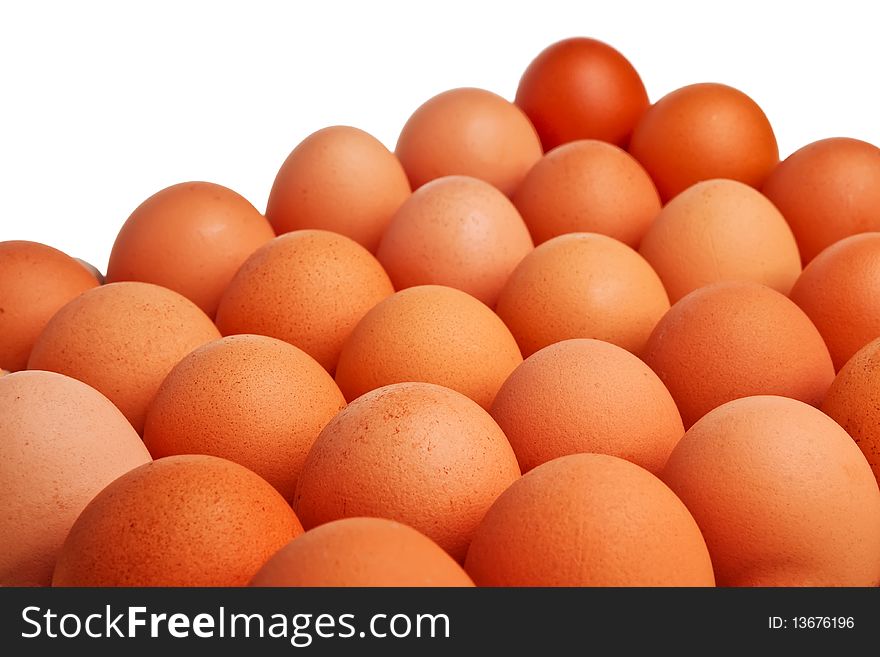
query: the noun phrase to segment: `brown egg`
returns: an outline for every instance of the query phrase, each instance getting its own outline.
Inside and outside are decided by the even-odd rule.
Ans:
[[[109,400],[85,384],[60,374],[39,371],[16,373],[0,378],[0,508],[4,509],[0,515],[0,586],[46,586],[50,584],[57,555],[68,532],[85,505],[107,484],[132,469],[150,461],[150,456],[136,432]]]
[[[251,582],[251,586],[262,587],[473,587],[473,583],[461,566],[436,544],[421,533],[404,524],[381,518],[346,518],[321,525],[296,538],[278,552],[264,565]]]
[[[575,454],[554,459],[530,471],[506,490],[490,508],[471,542],[464,568],[479,586],[714,586],[712,566],[702,535],[685,505],[656,477],[640,467],[613,456],[597,454]]]
[[[494,499],[521,475],[516,458],[502,431],[487,412],[466,397],[450,389],[427,383],[400,383],[375,390],[350,403],[324,428],[308,455],[300,476],[293,508],[306,529],[337,519],[362,516],[386,518],[402,522],[425,534],[457,560],[463,560],[474,531]]]
[[[222,297],[215,320],[223,335],[250,333],[271,336],[290,343],[306,352],[332,373],[335,369],[343,343],[359,320],[376,304],[394,292],[391,281],[375,257],[350,238],[323,230],[302,230],[279,236],[255,252],[240,269]]]
[[[760,396],[734,400],[710,412],[687,432],[673,452],[661,476],[688,507],[705,537],[719,586],[877,586],[880,582],[880,491],[867,463],[854,442],[837,424],[815,408],[784,397]]]
[[[863,347],[844,365],[832,384],[822,404],[821,409],[840,424],[853,438],[866,458],[873,471],[875,477],[880,483],[880,337]]]
[[[615,345],[591,339],[575,339],[560,342],[537,351],[516,368],[498,392],[490,412],[511,443],[523,473],[560,456],[584,452],[608,454],[626,459],[655,473],[660,470],[684,431],[680,415],[670,394],[658,377],[637,357]]]
[[[636,248],[661,208],[659,197],[652,180],[637,161],[618,147],[599,141],[581,140],[558,147],[545,155],[529,172],[513,196],[513,201],[525,221],[534,240],[539,244],[559,235],[575,232],[593,232],[610,236]]]
[[[221,336],[211,320],[194,304],[176,292],[151,284],[139,282],[125,282],[104,285],[84,293],[66,305],[51,319],[35,344],[28,363],[28,368],[59,372],[87,383],[108,397],[123,413],[138,432],[142,432],[147,408],[165,376],[189,351]]]
[[[186,455],[167,457],[140,467],[117,479],[102,491],[88,504],[74,524],[61,550],[53,577],[53,586],[245,586],[271,555],[301,533],[302,528],[295,514],[277,491],[257,475],[240,465],[212,456]]]
[[[658,320],[669,308],[668,298],[659,277],[636,251],[613,238],[593,233],[576,233],[560,236],[542,244],[524,259],[511,275],[498,300],[496,311],[515,337],[525,357],[544,347],[563,340],[575,338],[594,338],[615,344],[635,353],[641,349]]]
[[[327,422],[345,405],[345,400],[332,378],[322,366],[302,351],[285,342],[264,336],[234,335],[209,343],[195,350],[176,365],[163,382],[147,413],[143,439],[154,458],[180,454],[207,454],[228,459],[245,466],[267,480],[288,500],[292,499],[300,470],[310,447]]]
[[[596,39],[577,37],[563,40],[553,44],[541,52],[530,64],[521,78],[516,96],[516,103],[531,119],[540,135],[545,151],[564,143],[579,139],[598,139],[624,146],[636,122],[648,107],[648,96],[641,78],[630,62],[614,48]]]
[[[806,315],[791,301],[779,292],[755,283],[727,282],[703,287],[687,295],[675,304],[656,326],[644,349],[643,358],[665,384],[675,400],[686,428],[717,406],[737,398],[764,394],[787,396],[816,406],[821,402],[835,374],[829,353],[819,333]]]
[[[857,234],[837,242],[823,251],[808,264],[792,289],[790,297],[810,318],[821,334],[830,352],[836,369],[840,369],[857,351],[880,335],[880,232]]]
[[[275,236],[267,220],[246,199],[226,187],[206,182],[187,182],[168,187],[153,195],[136,208],[120,230],[110,255],[107,276],[108,282],[137,281],[153,283],[178,292],[192,301],[211,317],[215,314],[220,297],[235,273],[250,254]]]
[[[699,181],[717,178],[737,180],[759,188],[779,161],[778,146],[771,125],[760,107],[747,95],[729,86],[712,83],[688,85],[670,93],[649,108],[635,127],[628,150],[645,168],[654,180],[664,202]]]
[[[801,271],[799,252],[793,235],[784,218],[770,201],[752,187],[734,180],[716,179],[695,184],[671,200],[659,214],[642,241],[639,251],[659,275],[673,303],[695,289],[712,283],[726,281],[749,281],[764,284],[784,294],[788,293]]]
[[[438,177],[461,174],[481,179],[493,185],[509,196],[517,187],[533,164],[541,158],[542,150],[538,136],[528,118],[519,108],[500,96],[482,89],[460,88],[444,92],[428,100],[416,110],[403,127],[396,146],[396,153],[402,164],[414,189]]]
[[[418,285],[433,284],[445,285],[465,291],[491,307],[515,266],[532,250],[534,245],[523,220],[509,199],[491,185],[478,179],[464,176],[448,176],[434,180],[418,189],[396,213],[382,239],[376,255],[398,290]]]
[[[83,292],[99,285],[98,281],[74,259],[51,247],[39,243],[23,241],[0,242],[0,337],[0,367],[12,371],[24,369],[34,343],[49,320],[60,308]]]
[[[466,293],[445,286],[418,286],[398,292],[373,308],[358,324],[345,344],[336,373],[336,381],[346,398],[350,401],[371,390],[393,383],[416,381],[439,384],[460,392],[488,409],[504,380],[523,359],[516,342],[502,321],[486,306]]]
[[[380,141],[360,129],[346,126],[333,126],[315,132],[299,144],[290,154],[280,168],[268,199],[266,214],[277,234],[303,229],[324,229],[350,237],[373,253],[393,214],[410,195],[409,181],[400,162]]]
[[[785,216],[796,237],[804,264],[809,263],[820,251],[847,236],[866,231],[880,231],[880,149],[870,143],[848,138],[833,138],[818,141],[801,148],[776,167],[763,186],[763,191]]]

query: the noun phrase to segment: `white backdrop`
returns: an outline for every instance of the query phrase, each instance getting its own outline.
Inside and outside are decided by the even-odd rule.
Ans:
[[[679,86],[700,81],[720,81],[747,91],[764,109],[775,127],[783,156],[810,141],[829,136],[853,136],[880,145],[880,45],[872,3],[838,0],[833,3],[757,2],[594,2],[576,1],[488,2],[448,0],[433,3],[375,2],[107,2],[0,1],[0,239],[40,240],[104,268],[118,227],[144,198],[168,185],[187,180],[210,180],[233,188],[263,210],[276,169],[301,138],[327,124],[351,124],[371,132],[392,148],[405,118],[425,99],[449,87],[482,86],[512,99],[521,71],[542,48],[563,37],[582,35],[602,39],[624,53],[641,73],[652,101]]]

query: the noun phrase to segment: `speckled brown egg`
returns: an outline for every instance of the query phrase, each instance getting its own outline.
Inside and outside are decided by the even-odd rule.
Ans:
[[[251,586],[292,587],[473,587],[473,583],[461,566],[435,543],[421,533],[404,524],[381,518],[346,518],[321,525],[303,534],[281,549],[264,565],[251,582]]]
[[[473,532],[496,497],[521,475],[516,458],[502,431],[487,412],[470,399],[450,389],[428,383],[400,383],[374,390],[351,403],[324,428],[308,455],[299,480],[293,508],[307,529],[335,519],[360,516],[383,517],[406,524],[427,535],[457,560],[463,560]]]
[[[243,465],[263,477],[287,499],[292,499],[300,469],[310,447],[327,422],[345,405],[345,400],[332,378],[320,364],[299,349],[278,339],[254,335],[234,335],[207,344],[195,350],[174,367],[162,384],[147,413],[143,439],[154,458],[178,454],[207,454],[225,458]]]
[[[279,236],[255,252],[239,270],[222,297],[216,319],[218,327],[223,335],[251,333],[265,335],[286,341],[306,352],[332,373],[335,369],[344,342],[360,319],[375,305],[393,293],[393,286],[381,265],[369,251],[348,237],[324,230],[301,230]]]
[[[88,291],[64,306],[50,321],[36,342],[28,364],[29,369],[56,371],[83,381],[104,394],[120,409],[138,432],[142,431],[147,407],[167,374],[189,351],[221,336],[214,325],[196,305],[176,292],[151,284],[139,282],[112,283]]]
[[[150,461],[150,456],[136,432],[116,407],[100,393],[80,381],[56,373],[37,371],[16,373],[0,378],[0,533],[0,586],[45,586],[50,584],[57,554],[68,532],[85,505],[105,486],[128,471]]]
[[[492,307],[513,269],[533,248],[532,240],[522,218],[508,198],[492,186],[478,179],[464,176],[449,176],[434,180],[418,189],[395,214],[381,241],[377,255],[397,290],[418,285],[434,284],[445,285],[463,290]]]
[[[393,383],[417,381],[443,385],[464,394],[488,410],[503,381],[523,359],[516,342],[502,321],[485,305],[470,295],[452,288],[434,285],[413,287],[398,292],[373,308],[358,324],[347,341],[340,357],[335,379],[348,401],[374,389]]]
[[[10,371],[25,369],[34,342],[49,320],[62,306],[86,290],[96,287],[99,283],[78,261],[53,248],[39,243],[23,241],[0,242],[0,337],[0,368]]]
[[[245,586],[271,555],[303,531],[292,509],[269,483],[242,466],[213,456],[187,455],[166,457],[140,467],[117,479],[102,491],[88,504],[74,524],[60,552],[52,582],[55,586]]]

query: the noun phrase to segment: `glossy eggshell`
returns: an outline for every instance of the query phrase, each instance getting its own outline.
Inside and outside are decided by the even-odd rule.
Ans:
[[[772,289],[755,283],[727,282],[703,287],[687,295],[675,304],[656,326],[644,349],[643,358],[665,384],[675,400],[687,428],[712,409],[734,399],[756,395],[779,395],[801,400],[815,406],[821,402],[834,377],[834,370],[828,350],[816,328],[805,314],[789,299]]]
[[[300,469],[310,447],[327,422],[345,405],[345,400],[332,378],[322,366],[302,351],[285,342],[264,336],[234,335],[209,343],[195,350],[176,365],[163,382],[147,413],[143,439],[154,458],[178,454],[207,454],[228,459],[249,468],[269,482],[288,500],[292,499]]]
[[[378,518],[346,518],[321,525],[305,533],[281,549],[264,565],[251,582],[252,587],[473,587],[473,582],[457,562],[426,536],[406,525],[390,520]]]
[[[590,339],[576,339],[559,342],[536,352],[518,366],[500,389],[490,412],[510,441],[523,473],[560,456],[583,452],[608,454],[624,458],[655,473],[660,470],[684,431],[680,415],[669,392],[649,367],[629,352],[612,344]]]
[[[714,586],[713,568],[703,537],[688,509],[661,480],[638,466],[613,456],[594,454],[575,454],[551,460],[524,475],[496,500],[477,530],[465,562],[465,569],[478,586]]]
[[[28,364],[28,368],[55,371],[83,381],[104,394],[119,408],[138,432],[142,432],[147,407],[167,374],[182,358],[195,348],[220,337],[216,327],[196,305],[176,292],[151,284],[139,282],[122,282],[101,286],[81,295],[62,308],[50,321],[36,342]]]
[[[498,316],[482,303],[464,292],[444,286],[418,286],[398,292],[373,308],[358,324],[345,344],[336,373],[336,382],[349,402],[370,390],[394,383],[414,381],[438,384],[456,390],[488,409],[501,385],[513,369],[523,361],[513,336]]]
[[[213,456],[187,455],[167,457],[138,468],[114,481],[91,501],[76,521],[62,548],[53,577],[53,586],[245,586],[270,556],[303,531],[295,514],[277,491],[262,478],[240,465]]]
[[[707,542],[719,586],[877,586],[880,581],[880,490],[862,453],[843,429],[820,411],[797,400],[771,396],[756,396],[732,401],[710,412],[687,432],[675,449],[660,476],[691,510]]]
[[[39,243],[23,241],[0,242],[0,337],[0,368],[10,371],[25,369],[33,345],[40,333],[53,315],[64,305],[85,291],[98,286],[98,281],[79,262],[56,249]]]
[[[466,292],[492,307],[513,269],[533,248],[532,240],[521,216],[507,197],[490,185],[478,179],[462,176],[449,176],[434,180],[418,189],[396,213],[382,239],[376,255],[398,290],[419,285],[433,284],[446,285]]]
[[[279,236],[255,252],[242,266],[223,295],[216,318],[217,324],[223,335],[251,333],[265,335],[286,341],[306,352],[332,373],[335,369],[343,344],[359,320],[375,305],[393,293],[392,284],[381,265],[371,253],[350,238],[324,230],[301,230]]]
[[[458,88],[438,94],[421,105],[406,122],[400,134],[395,151],[403,166],[414,190],[433,179],[450,175],[466,175],[484,180],[508,195],[512,194],[531,167],[543,154],[537,133],[528,118],[518,107],[492,92],[474,88]]]
[[[130,470],[151,461],[150,455],[137,434],[119,410],[99,392],[81,382],[57,373],[36,371],[16,373],[0,378],[0,545],[0,586],[45,586],[50,583],[58,551],[78,515],[90,500],[105,486]]]
[[[269,196],[266,215],[278,234],[304,229],[322,229],[346,235],[373,253],[377,247],[381,236],[395,212],[410,194],[410,187],[405,171],[397,158],[380,141],[362,130],[347,126],[332,126],[311,134],[292,151],[278,171]]]
[[[372,391],[352,402],[325,427],[310,451],[300,476],[293,508],[307,529],[340,518],[364,516],[382,517],[402,522],[425,534],[457,560],[462,561],[474,531],[494,499],[521,475],[511,445],[490,415],[470,399],[450,389],[428,383],[400,383]]]

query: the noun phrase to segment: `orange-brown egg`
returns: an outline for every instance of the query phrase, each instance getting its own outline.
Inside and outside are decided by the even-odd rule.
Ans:
[[[410,381],[433,383],[457,390],[488,409],[504,380],[522,360],[516,341],[502,321],[486,306],[470,295],[453,288],[432,285],[415,287],[400,291],[374,307],[357,325],[343,348],[336,373],[336,382],[349,402],[369,391],[389,384]]]
[[[516,368],[500,389],[490,411],[510,441],[523,473],[560,456],[583,452],[608,454],[624,458],[655,473],[660,470],[684,431],[680,415],[668,390],[649,367],[629,352],[609,343],[588,339],[575,339],[560,342],[537,351]]]
[[[643,468],[613,456],[597,454],[576,454],[557,458],[535,468],[507,489],[494,503],[477,530],[467,555],[465,569],[478,586],[714,586],[714,579],[709,554],[699,528],[686,507],[664,483]]]
[[[577,232],[592,232],[607,235],[636,248],[661,208],[659,196],[652,180],[638,162],[622,149],[607,143],[591,140],[582,140],[569,143],[550,151],[532,168],[511,198],[524,219],[535,242],[539,244],[561,234]]]
[[[853,234],[870,231],[880,231],[880,148],[863,141],[846,138],[830,138],[811,143],[792,154],[776,167],[763,186],[763,191],[784,215],[796,237],[804,264],[808,263],[821,251],[835,242]]]
[[[863,453],[872,469],[876,479],[880,482],[880,350],[880,337],[861,348],[842,368],[830,387],[821,407],[824,412],[839,423],[853,438]]]
[[[265,335],[286,341],[306,352],[332,373],[335,369],[343,343],[359,320],[376,304],[393,293],[392,284],[381,265],[370,252],[350,238],[324,230],[301,230],[279,236],[255,252],[242,266],[223,295],[216,317],[217,325],[224,335],[248,333]]]
[[[291,508],[270,484],[243,466],[212,456],[187,455],[166,457],[135,469],[112,482],[88,504],[74,524],[60,552],[53,578],[53,586],[196,586],[209,587],[246,585],[270,556],[302,532],[302,527]]]
[[[144,441],[154,458],[178,454],[207,454],[225,458],[243,465],[263,477],[287,499],[292,499],[300,469],[310,447],[327,422],[345,405],[345,400],[332,378],[320,364],[296,347],[271,337],[252,335],[234,335],[204,345],[185,357],[166,377],[148,410],[144,431]]]
[[[28,368],[59,372],[87,383],[108,397],[123,413],[138,432],[142,431],[147,408],[166,375],[186,355],[195,348],[220,337],[216,327],[198,307],[180,294],[156,285],[139,282],[123,282],[105,285],[86,292],[64,306],[49,322],[35,344],[28,363]]]
[[[664,207],[642,240],[640,252],[659,275],[673,303],[695,289],[712,283],[726,281],[749,281],[764,284],[784,294],[788,293],[801,271],[799,252],[793,235],[784,218],[770,201],[752,187],[733,180],[717,179],[697,183],[674,198]]]
[[[513,269],[533,248],[532,240],[522,219],[511,201],[491,185],[478,179],[464,176],[448,176],[434,180],[418,189],[403,205],[394,216],[380,243],[377,256],[398,290],[418,285],[433,284],[445,285],[465,291],[490,306],[494,306],[497,297]]]
[[[267,587],[473,587],[473,582],[458,563],[435,543],[421,533],[404,524],[381,518],[345,518],[318,526],[292,541],[278,552],[264,565],[251,582],[251,586]]]
[[[523,260],[511,275],[498,300],[496,311],[516,338],[524,357],[555,342],[576,338],[594,338],[615,344],[635,353],[641,349],[658,320],[669,308],[669,302],[661,281],[647,262],[636,252],[625,244],[607,236],[591,233],[574,233],[557,237],[539,246]]]
[[[40,333],[53,315],[68,302],[87,290],[98,286],[98,281],[76,260],[53,248],[39,243],[23,241],[0,242],[0,368],[12,371],[24,369],[34,343]]]
[[[790,298],[808,315],[818,329],[830,351],[835,368],[839,370],[856,352],[869,342],[880,336],[880,232],[853,235],[831,245],[809,263],[791,290]]]
[[[362,130],[347,126],[332,126],[311,134],[292,151],[279,170],[269,196],[266,215],[278,234],[303,229],[322,229],[346,235],[373,253],[377,247],[381,236],[394,213],[410,194],[410,187],[405,171],[397,158],[380,141]]]
[[[373,391],[352,402],[325,427],[310,451],[299,478],[294,508],[307,529],[338,518],[372,516],[397,520],[425,534],[456,559],[462,561],[474,531],[494,499],[521,475],[515,455],[502,431],[487,412],[470,399],[450,389],[427,383],[400,383]]]
[[[473,88],[460,88],[444,92],[428,100],[416,110],[403,127],[396,146],[396,153],[406,171],[413,190],[438,177],[460,174],[479,178],[493,185],[509,196],[517,187],[533,164],[541,158],[542,150],[538,135],[526,115],[516,106],[500,96],[486,90]]]
[[[45,586],[50,584],[58,551],[78,515],[90,500],[109,483],[130,470],[150,461],[150,455],[137,434],[119,410],[100,393],[80,381],[55,373],[38,371],[16,373],[0,378],[0,541],[0,586]]]
[[[759,188],[779,161],[778,145],[771,125],[761,109],[749,96],[738,90],[722,84],[703,83],[686,86],[670,93],[651,106],[643,115],[633,131],[628,150],[645,168],[653,179],[664,202],[699,181],[717,178],[737,180]]]
[[[817,409],[796,400],[774,396],[758,396],[731,401],[708,413],[687,432],[675,449],[660,476],[690,509],[706,540],[720,586],[877,586],[880,582],[880,490],[862,453],[843,429]]]
[[[195,303],[210,317],[214,316],[221,295],[240,266],[255,250],[275,236],[267,220],[246,199],[226,187],[206,182],[187,182],[168,187],[153,195],[136,208],[120,230],[112,249],[107,272],[108,282],[139,281],[157,284],[180,293]]]
[[[734,399],[755,395],[780,395],[819,405],[834,377],[834,370],[828,350],[815,326],[795,304],[779,292],[755,283],[728,282],[715,284],[698,289],[679,300],[658,323],[645,346],[643,358],[665,384],[675,400],[686,428],[715,407]]]

